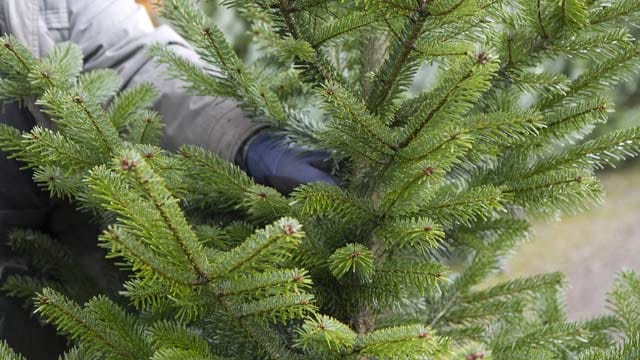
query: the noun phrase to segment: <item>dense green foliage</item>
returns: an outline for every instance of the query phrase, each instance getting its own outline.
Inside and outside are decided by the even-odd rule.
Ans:
[[[194,47],[205,63],[218,69],[214,74],[157,45],[150,50],[174,77],[183,78],[193,93],[237,98],[255,121],[264,121],[304,145],[333,151],[337,174],[345,183],[341,188],[318,184],[303,185],[287,197],[256,183],[239,169],[201,148],[186,145],[174,154],[156,147],[162,128],[158,115],[149,109],[156,92],[145,84],[116,94],[121,85],[116,74],[107,70],[81,74],[82,56],[72,44],[60,44],[43,59],[35,59],[11,37],[4,37],[0,49],[0,96],[8,100],[33,96],[54,121],[55,130],[37,127],[26,133],[0,125],[0,147],[33,168],[35,181],[58,197],[68,198],[106,224],[99,242],[131,275],[122,292],[132,308],[121,307],[105,296],[96,296],[81,306],[61,270],[61,283],[33,283],[36,312],[78,344],[64,359],[546,359],[638,359],[640,348],[640,277],[625,271],[609,296],[613,315],[577,322],[566,321],[562,300],[563,275],[553,273],[482,286],[514,248],[526,238],[532,216],[555,217],[582,211],[600,202],[602,193],[593,170],[640,152],[640,128],[631,128],[573,145],[607,117],[611,104],[602,91],[634,74],[640,65],[639,46],[623,25],[640,20],[640,3],[634,0],[375,0],[355,1],[293,0],[225,1],[248,19],[260,57],[247,64],[236,55],[216,26],[187,0],[166,0],[164,16]],[[543,64],[559,57],[581,61],[586,69],[576,78],[540,71]],[[408,92],[421,65],[437,64],[434,86],[414,96]],[[29,296],[28,280],[4,286],[16,296]],[[15,232],[16,246],[22,241],[39,235]],[[59,262],[64,253],[49,257]]]

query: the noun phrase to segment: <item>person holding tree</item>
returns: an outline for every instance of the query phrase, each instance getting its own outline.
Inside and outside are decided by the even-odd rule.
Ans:
[[[56,126],[13,126],[0,122],[0,149],[33,170],[33,183],[48,190],[50,197],[67,199],[105,226],[97,241],[126,278],[100,284],[90,271],[105,275],[88,252],[79,258],[70,246],[85,250],[96,229],[78,237],[82,221],[48,221],[44,229],[65,225],[56,234],[68,247],[40,231],[16,230],[7,235],[10,249],[29,258],[32,273],[3,275],[2,290],[34,311],[38,320],[52,325],[71,342],[61,360],[95,359],[166,360],[185,359],[319,359],[388,360],[639,359],[640,350],[640,273],[622,271],[608,297],[612,314],[576,321],[568,318],[563,300],[564,276],[559,272],[495,279],[507,259],[530,234],[532,222],[578,213],[601,203],[604,194],[594,170],[640,154],[640,126],[586,139],[613,107],[604,92],[640,71],[640,45],[626,27],[640,23],[640,3],[636,0],[508,0],[232,0],[219,3],[247,21],[255,56],[243,61],[197,0],[164,0],[162,16],[193,50],[174,36],[148,48],[153,60],[140,54],[146,41],[167,30],[130,26],[132,18],[107,11],[114,2],[87,5],[66,0],[68,26],[52,4],[6,2],[10,14],[33,14],[29,17],[4,16],[10,33],[17,23],[27,26],[29,36],[0,36],[0,98],[38,104]],[[309,148],[330,150],[339,163],[340,184],[320,170],[324,157],[278,141],[265,127],[247,122],[241,142],[225,137],[209,144],[220,118],[231,120],[234,100],[248,114]],[[33,342],[26,350],[1,340],[0,359],[51,358],[55,347]],[[42,9],[53,29],[74,42],[59,42],[43,55],[39,52],[57,41],[38,38],[31,25]],[[214,96],[218,107],[184,93],[166,96],[184,84],[155,79],[154,63],[202,96]],[[539,71],[558,59],[580,65],[580,75]],[[157,91],[137,78],[143,73],[161,88],[157,108],[168,120],[162,149],[163,121],[151,107]],[[433,84],[420,90],[424,65],[432,63]],[[79,41],[87,34],[113,34],[107,42]],[[32,111],[33,122],[48,125],[38,111]],[[182,129],[193,122],[198,134],[188,134]],[[224,116],[214,117],[215,109],[228,109]],[[203,115],[212,126],[198,125]],[[57,219],[65,213],[56,207],[53,214]],[[255,178],[228,161],[233,159]]]
[[[106,68],[115,69],[123,78],[126,87],[145,82],[153,84],[160,94],[155,107],[165,120],[164,146],[172,150],[183,144],[200,145],[227,160],[237,163],[259,182],[274,187],[284,193],[290,192],[297,184],[318,181],[335,184],[336,180],[328,172],[327,153],[307,150],[293,146],[282,137],[270,132],[265,126],[248,118],[237,101],[226,98],[204,97],[191,95],[179,80],[166,79],[158,74],[162,70],[146,51],[147,45],[154,43],[167,45],[178,54],[196,63],[199,57],[188,44],[168,26],[154,27],[143,7],[130,0],[87,1],[83,0],[1,0],[0,5],[0,33],[12,35],[25,44],[32,53],[39,57],[45,54],[57,43],[68,41],[75,43],[81,48],[85,57],[85,71]],[[33,183],[30,173],[20,170],[21,164],[0,152],[0,276],[12,271],[24,271],[27,267],[4,246],[8,230],[21,227],[35,228],[49,232],[67,244],[71,244],[87,257],[87,262],[100,262],[103,253],[97,253],[96,242],[98,229],[66,203],[50,201],[46,194]],[[10,299],[2,297],[0,301],[0,337],[9,339],[11,345],[33,358],[41,351],[52,352],[50,348],[34,345],[41,343],[43,335],[35,322]],[[0,121],[26,131],[36,125],[51,127],[51,122],[33,102],[27,101],[23,104],[3,103]]]

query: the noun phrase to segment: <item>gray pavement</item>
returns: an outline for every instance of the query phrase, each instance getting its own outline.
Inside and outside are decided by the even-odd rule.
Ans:
[[[616,273],[625,268],[630,268],[640,272],[640,166],[628,169],[612,171],[600,176],[607,195],[604,205],[579,216],[565,218],[558,222],[542,222],[534,225],[535,235],[513,257],[508,263],[506,271],[500,278],[509,278],[519,275],[553,271],[561,271],[566,274],[569,285],[567,295],[569,316],[573,321],[606,312],[605,295],[613,284]]]

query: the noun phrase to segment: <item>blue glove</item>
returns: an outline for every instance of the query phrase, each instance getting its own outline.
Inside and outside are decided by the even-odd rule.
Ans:
[[[331,165],[329,152],[314,150],[307,150],[297,147],[285,138],[268,132],[261,132],[250,139],[245,151],[244,163],[241,162],[241,167],[260,184],[270,186],[284,194],[288,194],[299,185],[314,182],[322,182],[333,185],[338,185],[338,180],[329,174]]]

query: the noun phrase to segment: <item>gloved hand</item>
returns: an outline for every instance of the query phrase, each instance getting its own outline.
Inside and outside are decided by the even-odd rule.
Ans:
[[[330,175],[330,156],[326,151],[306,150],[294,145],[285,138],[276,135],[267,131],[262,131],[249,140],[244,153],[245,157],[241,167],[260,184],[270,186],[284,194],[288,194],[299,185],[314,182],[322,182],[333,185],[338,185],[337,179]]]

